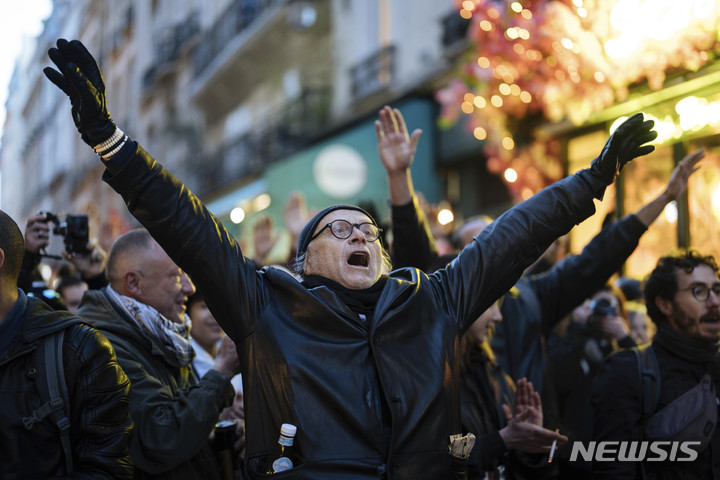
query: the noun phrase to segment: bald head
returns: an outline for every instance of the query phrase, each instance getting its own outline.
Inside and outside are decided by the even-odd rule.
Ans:
[[[137,264],[142,264],[146,251],[150,249],[150,245],[154,240],[146,229],[136,229],[128,232],[122,235],[115,240],[112,246],[108,257],[107,268],[107,273],[108,279],[111,285],[117,292],[121,293],[123,278],[127,271],[136,268]]]
[[[188,296],[195,292],[194,286],[162,248],[145,229],[135,229],[121,236],[114,242],[108,258],[107,271],[110,284],[115,291],[154,308],[169,320],[179,323],[184,321],[185,304]]]
[[[492,222],[492,218],[482,215],[469,218],[463,225],[456,230],[452,237],[453,247],[457,250],[462,250],[467,245],[472,242],[475,236],[479,235],[481,231],[485,228]]]

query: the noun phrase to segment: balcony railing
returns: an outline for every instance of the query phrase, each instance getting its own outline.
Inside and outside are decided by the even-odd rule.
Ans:
[[[197,14],[192,13],[182,22],[172,27],[166,29],[157,37],[153,43],[155,46],[153,65],[145,71],[143,81],[143,85],[145,89],[151,88],[156,79],[156,75],[162,67],[171,63],[178,59],[183,48],[201,29],[197,20]]]
[[[383,48],[376,53],[351,68],[351,89],[352,95],[355,100],[359,100],[381,91],[386,88],[393,82],[395,75],[395,46],[391,45]]]
[[[441,20],[443,28],[442,44],[446,48],[461,44],[466,41],[467,32],[470,24],[470,20],[462,18],[457,12],[452,12]]]
[[[306,89],[299,98],[287,105],[264,124],[226,143],[220,150],[209,156],[197,168],[197,175],[199,183],[198,192],[201,196],[228,185],[244,177],[258,174],[269,165],[282,159],[297,151],[327,128],[329,118],[330,88]]]
[[[288,0],[245,0],[232,3],[213,26],[204,33],[204,37],[198,44],[193,54],[193,67],[196,76],[201,74],[208,66],[223,50],[231,40],[247,29],[250,25],[270,7],[276,4],[284,3]]]

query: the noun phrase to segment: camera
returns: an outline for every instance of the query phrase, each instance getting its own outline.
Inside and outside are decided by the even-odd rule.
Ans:
[[[599,298],[601,299],[591,301],[590,305],[592,310],[593,317],[600,316],[616,316],[617,312],[614,306],[609,300],[604,298]]]
[[[68,254],[81,253],[89,253],[87,246],[89,239],[89,224],[87,215],[71,215],[63,213],[55,214],[44,211],[37,213],[45,215],[46,221],[53,222],[52,234],[63,236],[65,248]]]

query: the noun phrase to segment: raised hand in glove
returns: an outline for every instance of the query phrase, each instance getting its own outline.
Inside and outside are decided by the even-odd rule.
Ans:
[[[637,113],[624,122],[617,128],[606,142],[600,155],[593,160],[589,169],[584,170],[578,173],[588,184],[595,197],[601,200],[604,194],[605,188],[612,183],[625,164],[637,157],[649,154],[656,148],[652,145],[643,145],[657,138],[657,132],[653,131],[654,121],[650,120],[643,121],[643,113]]]
[[[98,145],[112,137],[116,128],[109,114],[106,105],[105,87],[102,76],[95,60],[82,43],[77,40],[68,41],[60,38],[57,42],[57,48],[52,48],[48,51],[48,55],[59,71],[48,67],[43,70],[48,79],[62,90],[70,98],[74,123],[84,142],[93,147]]]

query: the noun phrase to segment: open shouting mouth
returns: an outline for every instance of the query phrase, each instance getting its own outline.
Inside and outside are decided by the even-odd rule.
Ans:
[[[353,266],[368,267],[369,263],[369,256],[367,252],[355,252],[350,255],[347,261],[348,264]]]

